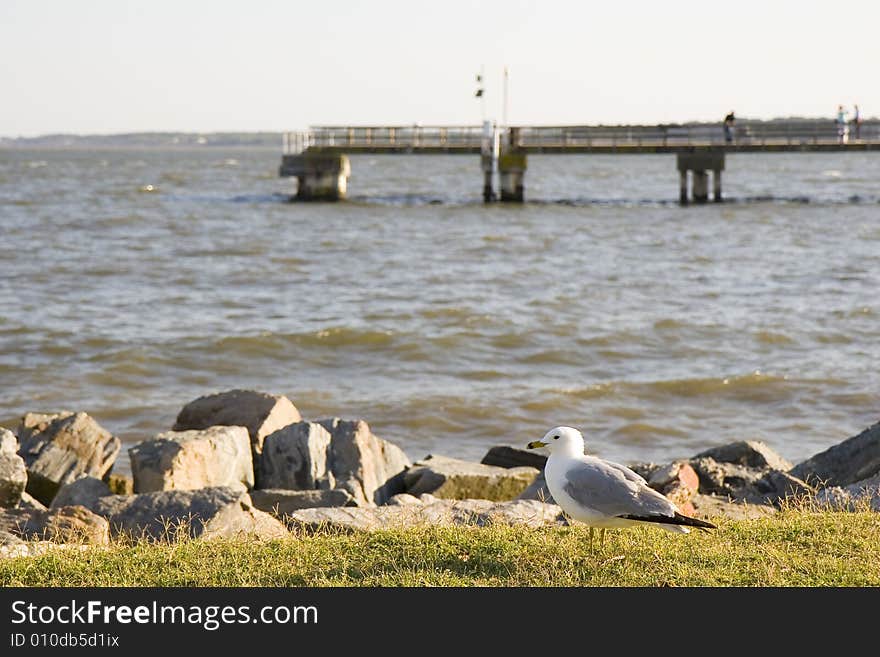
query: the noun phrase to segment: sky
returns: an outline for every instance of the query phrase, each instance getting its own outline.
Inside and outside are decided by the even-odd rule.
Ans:
[[[862,117],[880,116],[880,38],[880,2],[857,0],[839,3],[772,0],[721,2],[666,0],[604,2],[541,0],[419,2],[415,0],[336,1],[264,0],[0,0],[0,137],[33,136],[50,133],[103,134],[150,131],[284,131],[322,125],[477,125],[484,118],[503,120],[503,70],[508,69],[507,120],[514,125],[617,124],[719,121],[732,109],[740,118],[834,117],[838,104],[860,106]],[[484,101],[475,97],[479,72],[483,71]]]

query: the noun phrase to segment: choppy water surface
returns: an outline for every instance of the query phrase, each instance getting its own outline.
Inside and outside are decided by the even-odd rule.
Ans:
[[[400,444],[413,459],[431,452],[477,459],[494,443],[524,444],[558,423],[581,427],[593,452],[623,461],[672,459],[734,439],[764,439],[790,460],[803,459],[878,420],[878,349],[880,329],[880,154],[757,154],[729,156],[724,177],[726,204],[682,208],[676,204],[678,179],[673,156],[531,156],[524,206],[483,206],[477,156],[353,156],[350,201],[336,204],[289,204],[290,181],[277,178],[279,152],[207,151],[0,151],[0,424],[12,427],[26,411],[85,410],[129,445],[170,427],[181,405],[202,394],[239,387],[288,394],[307,419],[334,415],[366,418],[377,434]]]

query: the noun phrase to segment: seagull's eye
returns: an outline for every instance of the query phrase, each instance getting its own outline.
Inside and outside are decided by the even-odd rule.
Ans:
[[[552,439],[556,440],[560,437],[557,435],[556,435],[552,437],[554,438]]]

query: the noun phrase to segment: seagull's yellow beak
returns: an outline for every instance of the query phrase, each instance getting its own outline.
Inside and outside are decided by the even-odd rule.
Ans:
[[[527,448],[530,449],[535,449],[547,446],[547,443],[545,443],[541,441],[533,441],[529,443],[528,442]]]

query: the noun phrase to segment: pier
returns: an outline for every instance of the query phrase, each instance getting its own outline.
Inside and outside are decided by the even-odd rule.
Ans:
[[[452,154],[479,155],[482,186],[484,202],[524,202],[525,182],[529,153],[567,154],[627,154],[666,153],[675,155],[675,165],[679,173],[679,201],[683,204],[709,202],[709,174],[712,178],[712,201],[722,202],[722,177],[727,153],[849,151],[880,150],[880,120],[863,121],[856,138],[854,125],[841,136],[834,119],[812,120],[737,121],[733,141],[726,141],[721,123],[613,126],[517,126],[501,127],[488,122],[481,126],[321,126],[284,134],[280,176],[298,179],[296,199],[332,201],[345,198],[351,169],[348,155],[358,153],[391,154]]]

